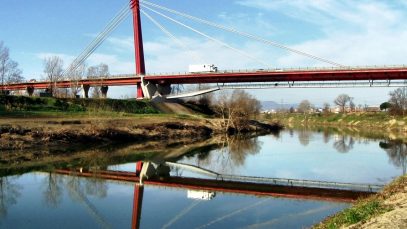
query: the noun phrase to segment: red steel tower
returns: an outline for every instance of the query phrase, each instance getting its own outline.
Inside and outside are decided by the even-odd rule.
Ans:
[[[146,71],[145,70],[144,51],[143,47],[142,30],[141,24],[140,9],[140,4],[139,0],[130,0],[130,5],[133,12],[133,16],[134,38],[135,56],[136,70],[136,74],[139,75],[145,75]],[[138,99],[144,98],[143,89],[142,91],[141,83],[137,83],[137,98],[140,98]]]

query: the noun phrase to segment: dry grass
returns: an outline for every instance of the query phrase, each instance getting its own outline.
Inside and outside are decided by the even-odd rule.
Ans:
[[[386,201],[397,195],[406,191],[407,183],[407,175],[400,177],[387,186],[379,193],[373,196],[357,201],[352,207],[345,210],[335,215],[328,218],[319,224],[313,227],[319,229],[331,229],[340,228],[353,225],[352,228],[360,228],[362,224],[373,218],[381,215],[385,213],[393,210],[395,206],[392,202]]]

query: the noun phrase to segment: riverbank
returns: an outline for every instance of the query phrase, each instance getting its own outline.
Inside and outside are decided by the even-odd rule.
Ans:
[[[388,139],[390,144],[386,143],[381,143],[381,147],[387,149],[394,141],[402,143],[407,141],[407,116],[392,116],[385,112],[379,112],[377,113],[328,114],[284,114],[264,115],[263,119],[272,122],[280,122],[289,129],[299,129],[307,131],[327,132],[333,131],[339,134],[350,134],[371,139]],[[390,184],[381,192],[371,197],[357,201],[351,208],[346,209],[335,215],[328,218],[314,227],[318,229],[327,228],[331,229],[336,228],[350,228],[354,229],[359,228],[407,228],[407,174],[397,179]],[[400,151],[402,155],[406,151]]]
[[[330,113],[328,114],[306,114],[288,113],[280,114],[264,115],[262,120],[273,122],[278,122],[287,127],[288,128],[325,128],[330,127],[357,132],[369,132],[373,135],[386,135],[391,140],[401,140],[407,143],[407,116],[394,116],[390,115],[386,112],[379,112],[375,113],[369,112],[363,113],[339,114]]]
[[[407,175],[400,177],[384,188],[380,193],[365,199],[360,200],[351,207],[335,215],[328,218],[312,228],[317,229],[350,228],[352,229],[361,228],[371,229],[378,228],[406,228],[407,224]]]
[[[191,142],[208,138],[213,135],[227,133],[220,125],[221,120],[182,115],[135,115],[131,117],[116,117],[112,118],[104,117],[96,117],[76,119],[68,118],[16,118],[8,118],[0,120],[0,150],[4,151],[9,150],[24,150],[30,148],[36,148],[71,147],[76,145],[89,144],[102,144],[132,142],[139,142],[176,139],[178,140],[187,139]],[[275,132],[280,130],[282,126],[276,125],[268,125],[252,121],[246,132],[251,133],[265,134]]]
[[[234,131],[224,129],[221,124],[221,120],[209,115],[207,107],[199,106],[195,104],[178,101],[172,101],[156,103],[148,101],[126,100],[94,100],[41,98],[2,96],[0,100],[0,149],[3,153],[0,159],[5,163],[19,163],[23,161],[38,160],[49,155],[66,155],[70,152],[92,148],[98,148],[114,144],[138,144],[142,145],[148,142],[166,142],[170,144],[182,144],[186,145],[205,140],[217,135],[229,134]],[[269,125],[251,121],[249,127],[243,131],[247,134],[253,134],[257,135],[278,132],[282,127],[276,124]],[[36,152],[33,154],[27,153],[27,151]]]

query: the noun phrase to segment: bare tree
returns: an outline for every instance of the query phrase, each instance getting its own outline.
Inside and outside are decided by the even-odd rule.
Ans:
[[[63,65],[63,61],[60,57],[56,56],[53,56],[45,58],[43,63],[44,65],[44,72],[46,76],[46,78],[50,83],[50,93],[54,96],[56,93],[56,82],[62,79]]]
[[[345,94],[342,94],[338,96],[334,101],[334,103],[340,107],[341,108],[341,112],[344,113],[345,111],[346,104],[351,101],[351,97],[350,99],[349,95]]]
[[[403,88],[398,88],[392,92],[389,93],[390,97],[389,101],[391,104],[390,112],[394,114],[400,114],[404,115],[407,108],[407,88],[405,87],[401,87]]]
[[[85,77],[86,71],[86,65],[84,64],[80,64],[76,69],[69,72],[68,73],[68,78],[70,79],[71,83],[71,94],[73,98],[76,98],[77,95],[81,89],[81,87],[80,80],[81,80]]]
[[[98,79],[100,82],[98,86],[94,86],[92,92],[92,97],[95,98],[100,98],[101,96],[101,86],[103,86],[103,79],[108,77],[110,74],[108,65],[106,64],[101,63],[101,64],[94,66],[90,66],[87,71],[87,78],[90,79]]]
[[[18,63],[10,59],[9,53],[9,49],[8,48],[4,46],[3,42],[0,42],[0,73],[1,85],[3,86],[6,84],[22,82],[25,79],[21,76],[22,72],[18,67]]]
[[[330,113],[330,104],[328,103],[324,103],[323,106],[323,112],[326,114]]]
[[[311,104],[308,100],[305,100],[301,101],[301,102],[298,107],[298,111],[305,114],[310,112],[312,106]]]
[[[352,97],[349,98],[349,103],[350,111],[353,112],[356,110],[356,105],[353,100],[355,99]]]
[[[248,128],[251,116],[257,115],[260,111],[261,107],[260,101],[259,101],[249,94],[242,90],[234,90],[230,96],[224,93],[218,96],[217,103],[215,106],[217,113],[221,116],[223,121],[222,124],[225,129],[229,131],[232,126],[238,133],[245,129]]]

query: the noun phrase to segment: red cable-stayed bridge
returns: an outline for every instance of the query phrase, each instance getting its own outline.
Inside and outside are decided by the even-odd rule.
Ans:
[[[380,67],[358,68],[347,68],[349,69],[335,68],[329,69],[325,68],[317,69],[289,69],[261,70],[223,71],[212,73],[192,73],[156,74],[140,76],[131,74],[111,76],[106,78],[93,79],[83,79],[76,81],[64,80],[53,83],[58,88],[70,88],[75,85],[104,86],[122,86],[137,85],[141,83],[142,79],[153,84],[162,85],[187,84],[214,84],[221,89],[236,88],[248,88],[299,87],[307,88],[312,87],[316,88],[323,87],[364,87],[403,86],[407,85],[407,66],[401,66],[397,67]],[[40,82],[27,82],[1,86],[0,89],[5,90],[26,90],[27,88],[40,89],[48,89],[52,83],[45,80]]]
[[[150,98],[157,94],[168,96],[171,92],[171,85],[178,84],[215,84],[217,89],[240,88],[262,88],[285,87],[356,87],[389,86],[407,86],[407,66],[357,67],[345,66],[314,55],[290,48],[279,43],[272,41],[217,24],[143,0],[130,0],[130,7],[126,6],[116,16],[106,28],[74,61],[64,73],[74,70],[86,60],[127,15],[130,8],[133,15],[135,55],[136,64],[136,70],[135,74],[112,76],[98,79],[62,80],[55,82],[46,82],[48,81],[17,83],[0,86],[0,90],[12,91],[17,90],[27,90],[28,94],[32,95],[35,89],[48,89],[52,87],[62,88],[81,87],[86,95],[90,86],[103,86],[102,93],[107,94],[107,86],[120,86],[137,85],[137,98]],[[141,23],[141,12],[168,35],[175,39],[175,37],[145,11],[146,9],[197,33],[228,48],[232,49],[249,58],[256,59],[252,56],[215,39],[160,12],[157,9],[172,13],[230,32],[276,47],[335,66],[333,68],[267,69],[243,70],[189,73],[159,74],[146,73]]]

